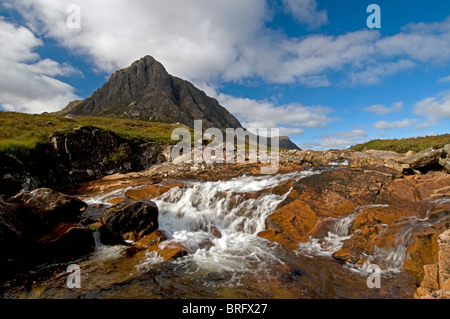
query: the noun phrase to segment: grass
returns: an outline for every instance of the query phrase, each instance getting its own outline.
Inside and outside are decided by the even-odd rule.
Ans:
[[[401,139],[388,139],[384,140],[378,139],[374,140],[364,143],[355,145],[350,147],[350,150],[358,151],[369,150],[369,149],[376,150],[383,150],[394,151],[400,153],[405,153],[411,150],[412,151],[418,152],[430,147],[437,148],[441,148],[445,145],[450,143],[450,134],[445,134],[441,135],[420,137],[416,137]]]
[[[176,144],[178,140],[171,140],[172,131],[180,125],[133,120],[83,116],[72,118],[48,114],[37,115],[11,112],[0,112],[0,150],[19,159],[27,158],[34,149],[40,144],[50,143],[50,137],[54,134],[60,132],[68,132],[73,131],[82,126],[93,126],[114,133],[131,144],[139,144],[147,142],[153,142],[161,144]]]

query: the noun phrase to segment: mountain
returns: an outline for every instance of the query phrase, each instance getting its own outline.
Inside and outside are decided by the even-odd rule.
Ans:
[[[145,56],[128,67],[117,71],[110,76],[109,80],[89,97],[80,101],[73,101],[57,114],[68,115],[83,115],[103,117],[126,118],[166,123],[180,123],[192,128],[194,127],[194,120],[203,119],[203,129],[214,127],[221,129],[243,127],[239,121],[213,98],[209,97],[201,90],[195,87],[192,83],[169,74],[161,63],[150,56]],[[283,137],[283,148],[298,149],[287,137]]]
[[[238,120],[219,104],[217,100],[207,96],[204,92],[195,87],[192,83],[168,74],[163,65],[150,56],[145,56],[128,67],[117,71],[110,76],[109,80],[89,97],[82,101],[73,101],[59,113],[65,114],[99,116],[119,118],[129,118],[167,123],[181,123],[193,128],[194,119],[203,119],[203,128],[214,127],[221,129],[243,127]]]
[[[302,150],[286,136],[280,136],[279,139],[279,147],[281,148],[293,150]]]

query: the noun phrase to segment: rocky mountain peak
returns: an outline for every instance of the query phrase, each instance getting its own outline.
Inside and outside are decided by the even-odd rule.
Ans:
[[[82,115],[121,118],[126,118],[167,123],[179,123],[194,128],[194,120],[202,119],[203,123],[202,128],[216,127],[224,131],[227,128],[241,128],[242,124],[215,99],[208,96],[190,82],[171,75],[167,72],[163,65],[152,57],[147,55],[123,69],[114,72],[106,83],[89,97],[81,101],[72,101],[59,113],[65,115]],[[299,148],[287,138],[283,137],[280,142],[280,147],[291,149]]]
[[[128,118],[169,123],[181,123],[193,128],[194,119],[203,119],[203,128],[216,127],[220,129],[242,127],[238,120],[232,115],[214,99],[208,96],[189,82],[179,78],[171,76],[166,70],[163,65],[150,56],[145,56],[128,67],[117,71],[111,75],[107,82],[91,96],[76,104],[72,103],[62,110],[62,114],[101,116],[119,118]]]

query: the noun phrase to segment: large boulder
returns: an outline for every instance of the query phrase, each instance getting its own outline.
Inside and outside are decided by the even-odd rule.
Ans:
[[[370,168],[347,168],[327,171],[301,179],[294,184],[291,191],[285,200],[280,203],[276,211],[266,218],[266,230],[260,233],[259,236],[278,242],[291,249],[295,247],[299,242],[307,240],[311,233],[317,231],[315,226],[326,217],[340,218],[351,214],[360,205],[380,203],[379,195],[383,186],[400,176],[395,170],[382,167]]]
[[[450,173],[450,158],[442,158],[440,159],[439,160],[439,165],[441,165],[447,173]]]
[[[411,169],[425,170],[438,164],[441,157],[443,157],[444,153],[443,149],[433,150],[435,149],[427,149],[422,151],[415,154],[397,159],[400,164],[408,164]]]
[[[78,199],[47,188],[42,188],[29,192],[23,192],[11,198],[6,202],[0,199],[0,262],[13,258],[30,261],[31,264],[50,259],[54,260],[69,257],[77,257],[94,250],[94,239],[90,228],[79,224],[80,216],[87,204]]]
[[[116,237],[128,240],[138,241],[146,235],[151,233],[158,228],[158,207],[154,202],[147,200],[126,200],[128,201],[121,202],[105,210],[105,211],[102,217],[102,221],[109,232]]]
[[[420,299],[450,299],[450,229],[448,229],[439,236],[438,243],[438,259],[436,263],[432,264],[423,265],[423,278],[419,287],[415,292],[414,297]]]
[[[84,255],[94,250],[95,246],[95,241],[92,232],[89,227],[79,225],[79,224],[71,222],[63,222],[58,224],[49,232],[38,238],[35,244],[36,250],[40,257],[51,258],[57,257],[59,259],[68,257],[72,258]]]
[[[135,146],[127,142],[115,134],[95,127],[87,126],[79,128],[72,132],[57,133],[51,137],[52,151],[56,157],[56,163],[51,170],[56,183],[60,185],[64,184],[96,179],[102,176],[109,175],[115,173],[125,173],[133,171],[139,171],[157,163],[164,162],[164,157],[162,154],[164,147],[156,143],[147,143]]]
[[[22,189],[24,182],[26,178],[24,170],[22,164],[14,158],[1,151],[0,152],[0,195],[5,195],[5,197],[10,197],[17,193]]]
[[[48,188],[41,188],[33,191],[25,192],[20,193],[8,200],[8,202],[18,205],[25,231],[34,234],[42,233],[49,230],[58,223],[62,221],[77,221],[80,215],[87,206],[84,202],[72,196],[66,195]]]
[[[15,205],[4,202],[0,196],[0,261],[4,260],[8,256],[15,253],[19,246],[21,240],[22,232],[22,224],[18,216]]]

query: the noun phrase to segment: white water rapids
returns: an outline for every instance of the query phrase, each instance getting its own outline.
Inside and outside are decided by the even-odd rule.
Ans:
[[[285,298],[353,298],[386,296],[401,297],[410,297],[416,281],[403,272],[389,278],[383,278],[383,294],[367,288],[364,268],[354,272],[331,258],[333,253],[342,247],[344,241],[352,236],[350,230],[356,216],[370,206],[359,207],[351,214],[342,218],[323,218],[329,224],[328,233],[300,245],[296,252],[284,250],[277,244],[256,235],[265,228],[265,220],[290,193],[288,182],[321,173],[321,171],[303,171],[271,176],[243,176],[226,181],[210,182],[186,182],[182,188],[174,187],[159,197],[152,199],[159,207],[159,229],[164,231],[168,239],[158,245],[181,244],[187,248],[188,254],[165,263],[156,251],[133,254],[133,245],[111,245],[103,244],[98,232],[94,232],[96,250],[84,260],[77,260],[82,270],[82,290],[67,290],[66,285],[67,272],[64,268],[36,283],[36,290],[28,291],[19,285],[13,289],[8,288],[8,296],[20,296],[50,298]],[[397,251],[376,251],[378,255],[391,260],[393,266],[398,268],[404,258],[405,248],[410,240],[408,229],[412,224],[423,228],[430,222],[427,217],[422,220],[412,218],[404,221]],[[88,205],[85,216],[95,219],[103,215],[103,205],[110,206],[109,200],[125,197],[128,190],[140,188],[136,186],[120,189],[88,198],[82,198]],[[58,269],[59,265],[48,265]]]
[[[302,171],[293,173],[270,176],[243,176],[226,181],[208,182],[187,182],[183,188],[174,187],[166,193],[154,199],[159,209],[159,228],[167,234],[168,240],[159,245],[179,243],[186,247],[190,254],[174,262],[194,265],[195,271],[210,272],[248,272],[264,269],[266,263],[274,264],[281,263],[276,254],[276,245],[255,235],[265,229],[265,220],[287,196],[291,190],[287,190],[284,194],[274,194],[271,189],[289,180],[296,180],[322,172],[320,171]],[[296,254],[313,257],[317,256],[330,257],[335,252],[342,248],[344,242],[353,236],[349,231],[355,217],[366,209],[373,207],[384,207],[388,205],[367,205],[356,208],[352,214],[341,218],[326,218],[321,222],[327,222],[331,225],[327,234],[321,238],[311,238],[308,242],[300,243]],[[406,257],[406,249],[410,243],[412,231],[430,226],[426,217],[422,219],[414,217],[402,221],[404,226],[398,235],[397,244],[394,249],[384,250],[376,247],[374,256],[368,256],[368,261],[381,260],[388,266],[386,271],[399,271]],[[108,200],[125,194],[132,186],[85,200],[90,205],[104,204],[109,206]],[[96,237],[97,251],[94,257],[99,260],[108,259],[122,252],[120,248],[101,245]],[[136,267],[143,271],[163,261],[155,252],[147,253],[146,260]],[[365,272],[367,265],[361,267],[352,267],[353,270]],[[439,199],[435,202],[439,206]]]
[[[227,181],[209,182],[197,182],[188,184],[183,188],[174,187],[168,192],[154,200],[159,208],[160,229],[165,231],[169,236],[169,241],[162,244],[178,242],[184,245],[191,254],[179,260],[180,263],[187,263],[194,265],[195,271],[208,272],[231,272],[235,275],[240,272],[263,270],[265,263],[280,263],[276,255],[274,245],[255,235],[265,229],[265,220],[269,214],[273,212],[279,203],[284,200],[291,190],[282,195],[270,193],[270,189],[288,180],[297,180],[320,172],[304,171],[285,175],[253,177],[249,176],[244,176]],[[140,267],[145,267],[161,261],[154,253],[148,253],[148,259]],[[205,242],[213,243],[205,248]]]

